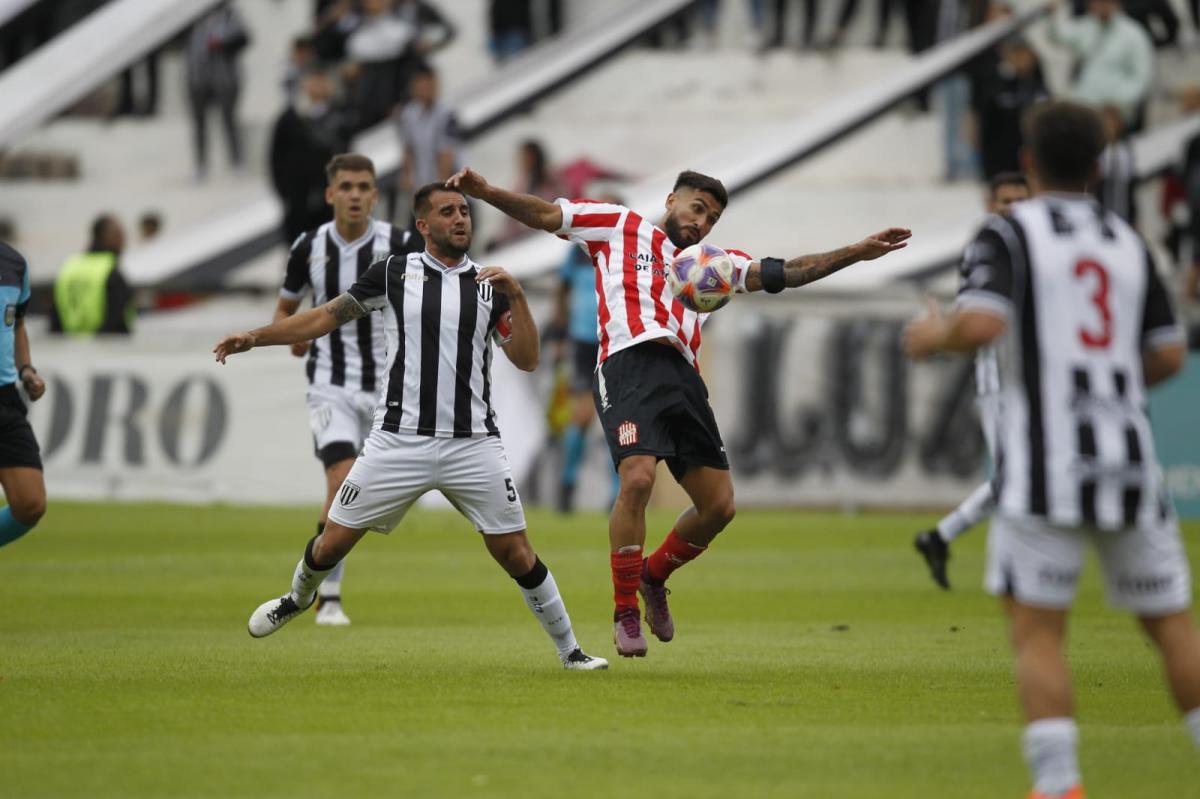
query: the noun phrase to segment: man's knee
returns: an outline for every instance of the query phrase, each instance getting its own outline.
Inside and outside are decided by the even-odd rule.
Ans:
[[[633,463],[623,463],[620,472],[620,491],[622,495],[629,499],[645,504],[649,500],[655,481],[655,462],[652,458]]]
[[[16,498],[10,506],[14,518],[21,523],[30,526],[36,525],[44,515],[47,505],[46,498],[44,494],[31,497]]]
[[[493,535],[485,535],[485,543],[491,555],[509,574],[515,577],[528,573],[536,561],[536,556],[524,531],[516,533]]]
[[[719,529],[723,529],[732,522],[736,514],[736,506],[732,492],[725,496],[719,497],[704,507],[701,512],[707,522]]]

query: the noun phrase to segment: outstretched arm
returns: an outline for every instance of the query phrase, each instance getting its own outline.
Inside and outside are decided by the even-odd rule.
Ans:
[[[244,352],[256,347],[294,343],[313,340],[327,334],[343,324],[366,316],[369,312],[350,293],[345,293],[321,306],[284,318],[269,325],[255,330],[231,335],[221,340],[213,349],[217,361],[223,363],[228,355]]]
[[[562,209],[556,204],[535,196],[508,191],[491,185],[478,173],[468,167],[461,170],[446,181],[448,187],[458,189],[468,196],[482,200],[512,218],[531,228],[548,232],[555,232],[561,229],[563,221]]]
[[[912,231],[904,228],[890,228],[852,245],[825,253],[801,256],[787,261],[783,266],[783,288],[794,288],[803,286],[828,276],[857,262],[873,260],[886,254],[906,247]],[[763,290],[767,288],[763,281],[762,266],[760,262],[752,262],[746,277],[745,287],[748,292]]]

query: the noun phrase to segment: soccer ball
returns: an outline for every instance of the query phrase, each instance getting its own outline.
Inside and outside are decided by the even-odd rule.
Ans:
[[[716,311],[728,303],[735,293],[734,278],[735,268],[732,259],[725,251],[715,246],[701,243],[690,246],[677,254],[667,273],[668,283],[672,292],[681,304],[694,311],[704,313]]]

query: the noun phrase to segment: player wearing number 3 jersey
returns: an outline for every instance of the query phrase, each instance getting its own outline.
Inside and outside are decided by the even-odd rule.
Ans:
[[[1028,722],[1024,743],[1035,784],[1034,797],[1082,797],[1068,674],[1063,649],[1067,611],[1074,598],[1087,545],[1098,549],[1110,602],[1137,615],[1163,655],[1171,688],[1200,746],[1200,637],[1190,617],[1191,581],[1179,529],[1155,454],[1147,408],[1146,387],[1171,377],[1183,366],[1183,337],[1144,242],[1126,223],[1094,202],[1086,192],[1105,142],[1101,122],[1093,111],[1066,102],[1039,105],[1027,119],[1028,169],[1038,195],[1004,215],[991,217],[968,250],[956,312],[944,319],[937,310],[910,325],[905,344],[914,356],[933,352],[991,350],[998,364],[999,388],[995,430],[996,511],[989,535],[986,580],[987,590],[1003,597],[1011,621],[1020,694]]]
[[[502,444],[490,400],[491,344],[495,340],[515,366],[531,372],[539,360],[538,333],[519,283],[500,267],[480,268],[467,257],[472,229],[469,207],[462,193],[432,183],[417,192],[413,201],[418,230],[427,244],[424,252],[391,257],[370,266],[348,291],[321,306],[251,332],[228,336],[213,348],[218,360],[253,347],[310,340],[375,311],[382,312],[388,359],[373,425],[362,450],[333,500],[324,530],[310,541],[295,570],[290,591],[257,607],[249,621],[249,633],[257,638],[271,634],[312,604],[319,586],[368,530],[389,533],[421,495],[438,489],[478,529],[489,552],[518,584],[529,608],[554,643],[563,666],[570,670],[606,669],[607,661],[586,655],[578,646],[567,611],[554,579],[528,542],[522,506]]]

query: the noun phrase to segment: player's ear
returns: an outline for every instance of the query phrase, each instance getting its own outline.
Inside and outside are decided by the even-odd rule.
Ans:
[[[334,196],[334,187],[327,184],[324,195],[325,201],[328,205],[332,205]]]
[[[430,229],[428,223],[423,218],[417,217],[415,220],[415,226],[417,231],[423,238],[428,239]]]
[[[673,207],[677,199],[677,196],[675,192],[671,192],[667,197],[665,201],[664,206],[669,212]]]

